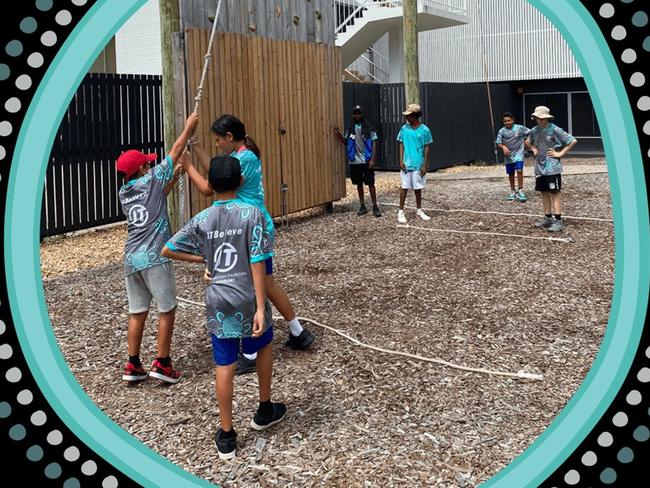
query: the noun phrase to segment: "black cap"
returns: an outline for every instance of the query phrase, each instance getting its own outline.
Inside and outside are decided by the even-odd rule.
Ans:
[[[362,107],[359,105],[357,105],[353,108],[352,113],[353,114],[357,113],[359,114],[363,113]]]
[[[228,191],[234,191],[239,187],[241,179],[241,167],[238,159],[228,155],[220,155],[211,159],[208,176],[208,180],[213,189],[218,193],[222,193]]]

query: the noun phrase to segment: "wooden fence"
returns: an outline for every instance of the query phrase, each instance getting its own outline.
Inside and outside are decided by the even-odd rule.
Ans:
[[[141,75],[90,74],[85,77],[73,98],[64,116],[54,141],[46,174],[41,216],[41,237],[50,236],[124,220],[118,199],[118,191],[121,184],[115,171],[115,159],[125,150],[133,148],[158,154],[159,159],[164,156],[161,98],[161,77]]]
[[[334,137],[333,126],[342,126],[342,84],[340,62],[340,49],[324,45],[246,36],[230,33],[219,33],[215,39],[209,73],[204,88],[204,97],[199,109],[201,122],[197,132],[209,153],[215,154],[216,149],[209,132],[210,125],[220,114],[229,113],[240,118],[246,124],[247,132],[261,148],[267,208],[273,216],[294,212],[338,200],[345,196],[345,166],[344,149]],[[200,80],[202,67],[209,38],[209,31],[202,29],[188,29],[185,36],[185,50],[189,98],[191,103]],[[206,199],[188,183],[189,211],[194,214],[209,205],[213,199]],[[283,186],[286,190],[286,211],[281,208]]]

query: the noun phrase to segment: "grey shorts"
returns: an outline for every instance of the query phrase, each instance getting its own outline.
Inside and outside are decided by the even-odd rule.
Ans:
[[[140,271],[129,274],[125,278],[130,314],[137,314],[149,311],[152,298],[157,302],[159,313],[165,313],[169,312],[175,308],[177,304],[176,299],[176,287],[174,270],[172,262],[165,262],[165,263]]]

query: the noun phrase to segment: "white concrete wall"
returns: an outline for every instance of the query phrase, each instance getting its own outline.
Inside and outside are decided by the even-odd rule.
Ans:
[[[141,74],[162,75],[162,66],[160,42],[160,20],[158,0],[149,0],[141,9],[136,12],[116,34],[116,61],[117,73],[130,74]]]

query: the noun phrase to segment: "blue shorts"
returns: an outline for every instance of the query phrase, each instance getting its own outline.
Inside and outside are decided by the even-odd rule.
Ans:
[[[224,338],[221,339],[211,334],[213,350],[213,358],[215,363],[219,366],[226,366],[235,363],[237,360],[241,341],[243,353],[252,354],[257,352],[272,342],[273,334],[273,327],[269,327],[260,337],[254,338],[250,337],[241,339],[237,338],[228,339]]]
[[[272,257],[269,257],[264,261],[266,270],[266,275],[272,275],[273,273],[273,264]]]
[[[522,161],[516,161],[512,163],[506,163],[505,166],[507,175],[511,175],[515,173],[515,169],[517,171],[522,171],[524,167],[524,162]]]

